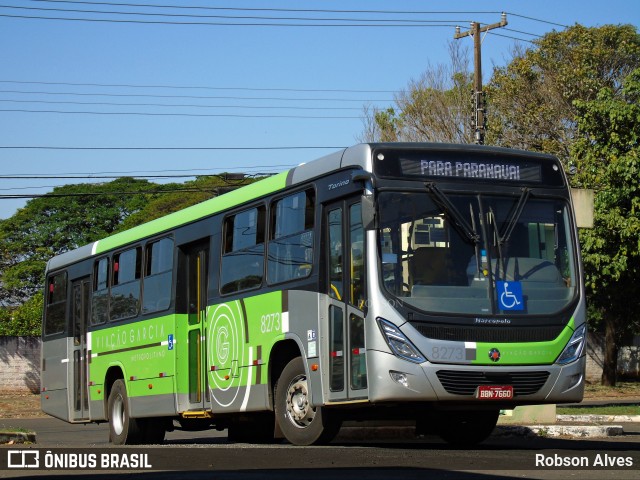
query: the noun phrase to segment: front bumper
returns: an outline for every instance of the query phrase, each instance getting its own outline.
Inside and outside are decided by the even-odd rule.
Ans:
[[[584,374],[586,362],[585,355],[569,365],[547,365],[503,366],[435,364],[428,362],[417,364],[406,361],[388,353],[372,350],[367,352],[368,370],[371,380],[369,388],[369,400],[373,403],[398,402],[426,402],[485,405],[494,402],[475,398],[475,388],[473,382],[480,378],[490,379],[495,378],[497,384],[503,384],[505,378],[514,380],[514,398],[508,402],[510,406],[532,404],[581,402],[584,392]],[[457,389],[443,383],[437,373],[443,371],[456,374],[467,388]],[[405,374],[406,381],[403,385],[392,378],[391,371],[397,379],[397,372]],[[529,378],[535,378],[538,383],[532,386]]]

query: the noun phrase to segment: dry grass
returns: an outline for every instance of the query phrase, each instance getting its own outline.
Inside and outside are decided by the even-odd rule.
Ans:
[[[640,398],[640,381],[621,381],[614,387],[606,387],[599,384],[587,384],[585,391],[585,399],[612,399],[630,397]]]
[[[42,412],[40,406],[40,394],[22,393],[6,393],[2,392],[0,395],[0,418],[6,419],[9,418],[45,417],[47,415]]]

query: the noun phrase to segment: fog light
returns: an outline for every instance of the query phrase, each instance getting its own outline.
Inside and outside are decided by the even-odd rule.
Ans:
[[[389,371],[391,378],[397,383],[409,389],[408,374],[401,372],[393,371]]]
[[[580,382],[582,378],[582,374],[575,374],[568,378],[568,383],[567,390],[572,388],[576,386]]]

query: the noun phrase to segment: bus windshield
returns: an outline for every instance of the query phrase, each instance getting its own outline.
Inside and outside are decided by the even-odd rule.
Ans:
[[[563,309],[573,298],[577,287],[575,257],[570,235],[568,203],[560,199],[541,199],[530,197],[528,190],[517,196],[490,194],[445,194],[431,190],[423,193],[381,192],[378,198],[379,220],[378,237],[384,287],[388,293],[415,308],[426,312],[437,313],[489,315],[502,314],[551,314]]]

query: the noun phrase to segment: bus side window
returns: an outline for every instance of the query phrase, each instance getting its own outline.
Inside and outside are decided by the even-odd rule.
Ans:
[[[270,284],[274,284],[307,277],[311,274],[313,261],[313,235],[315,204],[314,193],[310,189],[283,198],[275,201],[271,209],[271,224],[268,260],[268,279]]]
[[[106,322],[108,318],[109,288],[110,284],[109,280],[110,264],[109,258],[105,257],[96,261],[94,265],[93,291],[92,298],[91,321],[92,325],[102,324]]]
[[[110,318],[111,321],[134,317],[138,314],[140,299],[141,257],[141,247],[136,247],[117,254],[113,255],[112,283],[109,308]]]
[[[67,289],[67,275],[65,271],[49,278],[47,286],[47,299],[46,314],[44,328],[44,335],[52,335],[64,332],[66,323]]]
[[[366,300],[365,270],[364,255],[364,232],[362,223],[361,204],[357,203],[350,206],[349,212],[350,216],[350,228],[349,232],[351,249],[350,254],[350,299],[351,304],[364,311]]]
[[[147,244],[145,254],[145,263],[143,285],[143,301],[142,314],[162,311],[169,308],[171,300],[171,292],[173,272],[174,243],[172,238],[163,238],[163,239]]]
[[[329,242],[329,295],[338,300],[343,300],[343,278],[342,253],[343,249],[342,240],[343,231],[342,216],[342,209],[338,208],[328,213]]]
[[[264,261],[265,221],[266,211],[265,206],[259,206],[239,213],[225,219],[223,236],[224,240],[223,250],[220,273],[221,279],[221,294],[227,294],[260,287],[263,279]]]

